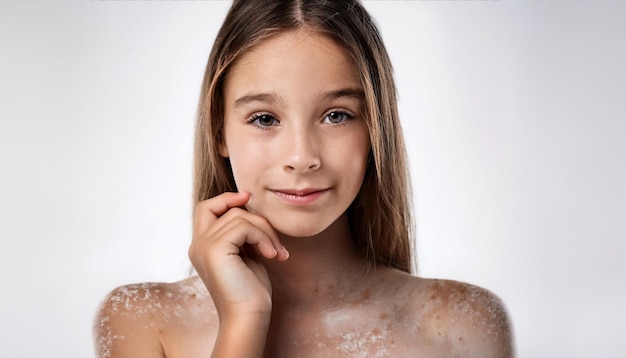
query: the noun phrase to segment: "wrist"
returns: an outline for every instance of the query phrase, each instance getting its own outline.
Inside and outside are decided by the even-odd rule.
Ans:
[[[223,329],[241,329],[242,327],[249,330],[267,331],[269,327],[271,316],[271,309],[267,310],[254,311],[242,312],[227,312],[220,316],[220,331]]]
[[[269,330],[270,314],[263,312],[256,312],[258,313],[234,314],[227,315],[224,319],[220,318],[220,322],[219,329],[212,356],[214,358],[244,358],[263,357],[267,335]]]

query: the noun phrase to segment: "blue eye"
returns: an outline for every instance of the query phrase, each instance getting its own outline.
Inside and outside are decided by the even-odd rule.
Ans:
[[[347,120],[351,119],[353,117],[349,114],[344,112],[338,111],[330,111],[325,117],[325,121],[329,122],[333,124],[338,124],[342,123]]]
[[[279,123],[277,119],[273,116],[268,114],[260,113],[259,114],[255,114],[250,118],[249,118],[247,122],[251,124],[253,124],[263,129],[266,127],[268,127],[276,125]]]

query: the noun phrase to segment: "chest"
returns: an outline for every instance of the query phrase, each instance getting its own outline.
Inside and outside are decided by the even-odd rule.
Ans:
[[[264,357],[291,357],[295,358],[316,357],[334,357],[366,358],[399,357],[451,357],[449,347],[439,341],[420,336],[410,337],[406,332],[386,330],[383,328],[366,331],[347,331],[328,336],[323,335],[310,337],[299,340],[291,339],[284,339],[278,345],[268,341]]]
[[[315,318],[285,319],[276,321],[267,337],[265,357],[297,358],[302,357],[347,357],[354,358],[413,357],[417,356],[436,357],[450,357],[450,348],[441,337],[433,337],[428,328],[423,326],[416,317],[398,312],[371,310],[360,312],[332,312]],[[205,321],[201,324],[187,325],[163,333],[162,340],[165,356],[169,358],[178,357],[205,357],[210,356],[217,333],[218,326]]]
[[[449,347],[445,343],[444,337],[433,337],[432,330],[421,325],[419,318],[405,312],[392,309],[385,310],[374,309],[370,307],[366,310],[346,312],[332,312],[315,318],[298,320],[290,319],[284,320],[284,326],[279,321],[272,328],[267,338],[265,357],[350,357],[354,358],[365,357],[412,357],[416,356],[439,357],[450,357]]]

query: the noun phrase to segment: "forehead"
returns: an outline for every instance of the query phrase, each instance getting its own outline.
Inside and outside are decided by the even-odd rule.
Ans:
[[[351,58],[343,47],[327,36],[309,30],[300,29],[282,32],[260,42],[245,53],[234,63],[225,80],[226,97],[231,92],[242,92],[258,90],[286,91],[309,90],[327,90],[331,87],[342,87],[361,88],[360,79]]]

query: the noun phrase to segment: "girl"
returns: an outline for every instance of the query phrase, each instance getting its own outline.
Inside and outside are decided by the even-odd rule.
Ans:
[[[174,284],[143,284],[124,286],[113,291],[102,305],[96,321],[95,340],[98,357],[451,357],[513,357],[511,332],[506,313],[498,298],[484,289],[458,282],[422,279],[411,275],[410,215],[404,147],[396,107],[395,90],[390,62],[376,27],[358,1],[235,0],[219,33],[208,61],[200,100],[196,138],[194,237],[188,253],[198,275]]]

